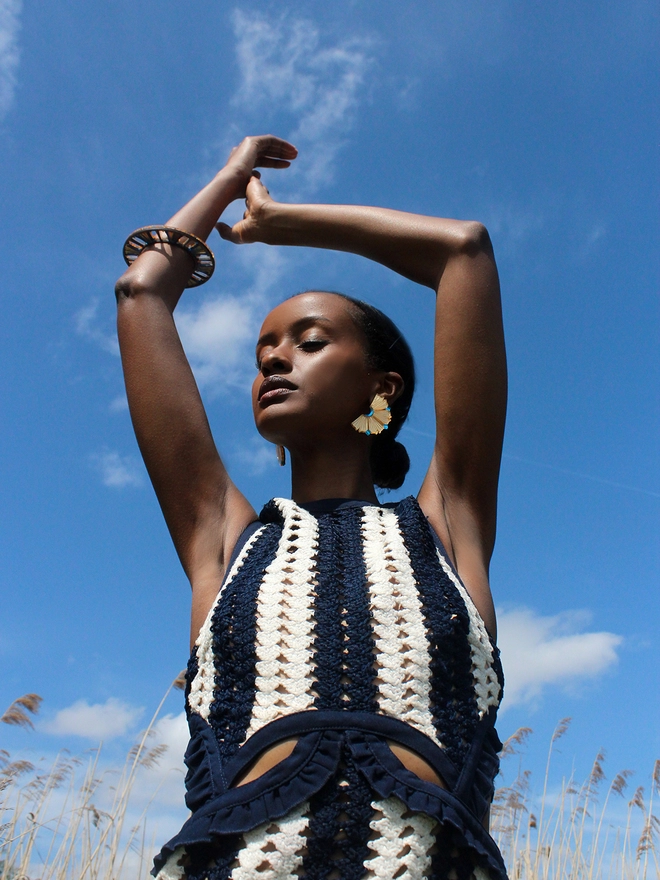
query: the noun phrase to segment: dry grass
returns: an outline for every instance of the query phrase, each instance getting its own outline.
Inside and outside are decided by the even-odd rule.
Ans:
[[[24,760],[12,760],[9,754],[0,750],[0,880],[147,880],[154,847],[146,839],[147,803],[138,820],[128,827],[129,804],[139,767],[154,766],[165,747],[151,744],[153,728],[164,701],[164,697],[147,730],[130,750],[117,780],[113,784],[110,806],[100,809],[98,796],[105,781],[99,771],[99,752],[85,762],[63,753],[45,773]],[[568,730],[568,718],[558,724],[551,741],[542,792],[533,794],[529,771],[521,771],[512,785],[498,789],[492,811],[492,831],[502,850],[512,880],[648,880],[660,876],[656,843],[660,822],[653,812],[654,800],[660,792],[660,761],[656,762],[647,795],[639,786],[626,803],[630,771],[622,771],[606,786],[602,754],[597,755],[588,778],[579,785],[573,779],[563,780],[556,794],[551,793],[551,763],[554,744]],[[13,702],[0,721],[29,728],[42,700],[31,693]],[[522,728],[504,744],[503,756],[505,770],[530,734],[529,728]],[[181,676],[172,685],[182,687]]]
[[[126,827],[131,796],[139,769],[153,767],[167,747],[152,744],[154,725],[171,687],[163,698],[148,727],[130,750],[116,780],[99,771],[100,748],[86,761],[63,752],[44,773],[28,761],[12,759],[6,751],[0,749],[0,880],[117,880],[121,878],[136,880],[148,877],[151,866],[151,849],[146,840],[146,807],[131,828]],[[3,723],[33,727],[29,714],[37,713],[41,699],[33,693],[17,699],[0,718]],[[110,803],[105,810],[97,806],[100,797],[105,801],[110,792]],[[181,687],[181,676],[173,682],[172,687]]]
[[[653,813],[654,799],[660,792],[660,761],[656,761],[646,802],[644,788],[639,786],[625,804],[631,771],[625,770],[615,776],[608,787],[603,767],[604,757],[602,752],[597,755],[587,779],[579,785],[573,778],[563,780],[556,794],[550,794],[551,762],[555,742],[566,733],[570,719],[563,719],[555,729],[549,749],[542,792],[537,798],[532,791],[529,771],[521,771],[512,785],[497,790],[491,814],[492,832],[501,849],[509,869],[510,880],[649,880],[660,877],[660,868],[656,844],[660,821]],[[515,755],[531,731],[527,728],[522,728],[504,744],[503,757]]]

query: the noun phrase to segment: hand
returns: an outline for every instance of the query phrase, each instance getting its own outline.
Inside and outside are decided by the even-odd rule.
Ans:
[[[264,241],[263,235],[265,231],[269,209],[276,204],[271,198],[267,189],[260,180],[259,172],[254,172],[249,181],[246,188],[246,209],[242,219],[232,227],[223,222],[216,223],[216,228],[222,238],[236,244],[249,243],[257,241]]]
[[[287,168],[296,157],[298,151],[293,145],[282,139],[272,135],[248,136],[237,146],[233,148],[224,168],[236,172],[240,190],[236,197],[242,197],[255,168],[259,167],[280,168]]]

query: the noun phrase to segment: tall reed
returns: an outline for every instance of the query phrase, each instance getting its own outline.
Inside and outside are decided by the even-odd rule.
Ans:
[[[164,745],[152,745],[154,726],[165,700],[165,694],[148,727],[128,753],[117,780],[109,789],[107,773],[100,770],[99,749],[85,762],[64,752],[45,771],[0,749],[0,880],[147,880],[154,848],[146,836],[146,822],[156,791],[131,826],[127,827],[138,769],[153,766],[163,754]],[[554,745],[568,730],[569,719],[563,719],[556,728],[551,741],[541,791],[534,793],[530,772],[522,769],[511,785],[498,788],[491,812],[491,829],[508,865],[510,880],[651,880],[660,876],[657,843],[660,821],[653,812],[655,800],[660,792],[660,760],[655,763],[648,794],[639,786],[625,804],[631,771],[621,771],[606,787],[602,752],[597,755],[587,779],[580,783],[569,777],[557,787],[552,782],[552,760]],[[29,728],[42,700],[36,695],[29,694],[16,700],[0,718],[0,722]],[[504,743],[503,756],[505,770],[532,731],[523,727]],[[99,807],[101,791],[112,793],[106,810]],[[171,685],[180,688],[184,684],[180,675]]]
[[[556,794],[551,794],[551,763],[555,744],[567,731],[571,719],[563,719],[557,726],[551,739],[541,794],[534,795],[529,771],[520,771],[513,784],[497,789],[491,812],[491,831],[501,849],[509,870],[510,880],[648,880],[660,878],[657,843],[660,821],[653,813],[654,799],[660,792],[660,761],[655,762],[646,803],[644,787],[638,787],[625,805],[631,771],[625,770],[616,775],[607,787],[603,765],[603,752],[597,754],[587,779],[580,784],[573,778],[563,779]],[[505,742],[502,755],[505,760],[516,754],[531,732],[530,728],[521,728]],[[616,808],[616,798],[626,807],[621,821],[621,810]]]
[[[156,792],[130,829],[126,825],[137,773],[141,767],[154,767],[167,746],[152,743],[155,722],[172,687],[183,688],[183,679],[180,674],[168,689],[146,729],[129,751],[116,781],[108,777],[113,771],[100,771],[100,746],[86,762],[62,752],[47,769],[42,770],[26,760],[13,760],[6,751],[0,749],[0,880],[92,880],[139,880],[148,876],[151,865],[151,849],[146,840],[146,814]],[[28,713],[36,714],[42,699],[33,693],[17,699],[0,718],[0,722],[30,728],[33,724]],[[107,798],[109,793],[110,801],[107,810],[98,807],[99,797]]]

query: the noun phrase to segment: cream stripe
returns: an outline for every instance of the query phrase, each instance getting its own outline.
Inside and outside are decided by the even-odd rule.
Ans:
[[[289,880],[302,864],[306,839],[304,833],[309,822],[307,815],[309,805],[305,803],[282,819],[268,821],[244,834],[244,845],[237,854],[237,865],[230,874],[231,880]],[[279,829],[274,832],[268,830],[273,825]]]
[[[156,876],[155,880],[185,880],[185,867],[178,862],[186,856],[186,852],[185,847],[181,846],[176,848],[174,852],[169,857],[166,862]]]
[[[469,627],[468,640],[471,650],[472,672],[475,684],[475,692],[480,719],[486,714],[490,706],[498,706],[501,693],[501,688],[493,666],[493,652],[489,637],[482,619],[472,599],[439,549],[438,558],[443,569],[456,587],[464,602],[469,616]]]
[[[433,848],[436,842],[433,832],[436,822],[425,814],[413,814],[404,819],[404,815],[409,810],[397,797],[391,797],[385,800],[372,803],[372,808],[380,813],[380,817],[372,820],[370,826],[376,837],[368,842],[368,846],[376,855],[365,861],[364,865],[367,871],[364,880],[419,880],[429,875],[431,869]]]
[[[393,511],[376,507],[364,507],[362,520],[363,550],[371,602],[378,677],[378,704],[381,712],[400,719],[420,730],[440,745],[432,721],[430,694],[430,656],[423,612],[409,555],[398,525],[398,518]]]
[[[263,726],[282,716],[312,708],[314,700],[312,690],[314,671],[312,644],[314,620],[312,593],[316,582],[316,558],[318,543],[318,524],[316,519],[291,501],[278,499],[277,503],[284,516],[283,530],[277,552],[264,575],[258,597],[257,612],[255,701],[247,739]]]

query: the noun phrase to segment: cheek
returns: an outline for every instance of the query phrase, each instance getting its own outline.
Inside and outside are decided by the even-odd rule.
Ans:
[[[253,410],[256,414],[258,397],[258,393],[263,377],[258,375],[252,384],[251,389],[251,401]]]
[[[364,400],[368,397],[371,380],[370,376],[361,360],[341,358],[327,360],[319,364],[314,376],[313,384],[318,394],[332,409],[352,411],[363,406]]]

